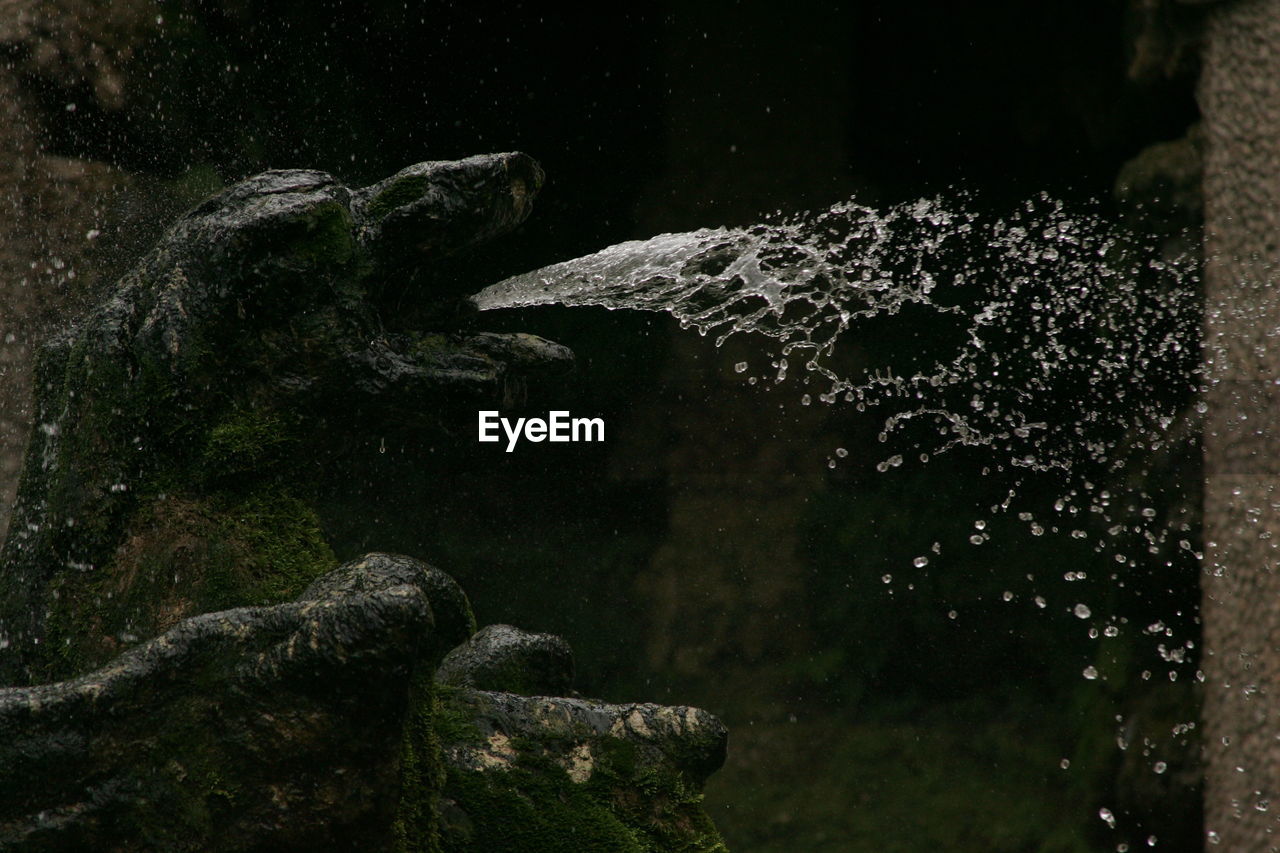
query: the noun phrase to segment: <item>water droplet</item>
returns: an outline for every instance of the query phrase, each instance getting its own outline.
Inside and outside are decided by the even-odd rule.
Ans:
[[[1095,666],[1090,665],[1085,668],[1082,673],[1083,677],[1088,680],[1095,680],[1099,677],[1099,673]]]
[[[1114,815],[1107,807],[1101,807],[1098,812],[1099,818],[1103,820],[1111,828],[1115,828],[1116,822]]]
[[[899,454],[896,454],[877,464],[877,470],[880,472],[885,472],[891,468],[895,468],[901,466],[903,462],[903,456]]]
[[[927,557],[923,556],[919,556],[913,559],[913,565],[917,568],[922,568],[928,565],[929,561]]]
[[[1091,615],[1091,611],[1089,607],[1083,603],[1079,603],[1074,606],[1073,612],[1075,616],[1081,619],[1088,619]]]
[[[736,373],[741,373],[745,372],[748,368],[748,362],[744,361],[740,361],[734,365],[734,369]]]

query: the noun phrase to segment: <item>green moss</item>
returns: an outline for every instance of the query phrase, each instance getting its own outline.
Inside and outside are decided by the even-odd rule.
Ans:
[[[209,500],[180,495],[153,496],[135,512],[111,561],[89,574],[63,574],[55,583],[56,596],[48,618],[49,659],[46,675],[51,679],[66,677],[102,663],[136,640],[146,639],[169,628],[182,617],[238,606],[280,603],[296,597],[313,579],[337,566],[337,559],[321,535],[318,518],[308,504],[283,489],[264,487],[243,497],[223,494]]]
[[[443,840],[443,850],[455,853],[522,853],[534,850],[550,853],[647,853],[652,849],[588,792],[572,782],[562,769],[541,767],[530,768],[526,765],[506,771],[470,772],[449,768],[445,788],[447,797],[458,804],[468,817],[467,831],[448,833]]]
[[[228,781],[228,770],[221,759],[221,752],[202,723],[209,710],[203,701],[195,700],[188,706],[178,709],[159,741],[155,755],[168,757],[164,764],[155,768],[152,795],[164,801],[166,808],[152,811],[140,808],[135,817],[165,814],[164,822],[148,820],[138,828],[139,834],[153,849],[192,850],[189,839],[210,837],[217,832],[217,827],[232,816],[237,809],[240,794],[239,785]]]
[[[375,196],[370,200],[366,208],[366,215],[373,222],[380,221],[396,209],[421,197],[429,183],[429,177],[422,175],[408,175],[400,178],[394,178]]]
[[[439,704],[433,694],[433,672],[423,666],[415,679],[410,696],[410,712],[405,728],[401,757],[401,792],[393,829],[393,842],[395,853],[440,853],[440,843],[438,798],[444,783],[444,774],[440,753],[440,739],[436,730]]]
[[[621,821],[644,839],[652,851],[678,851],[682,853],[723,853],[727,848],[703,806],[703,794],[680,773],[668,767],[646,766],[639,761],[635,744],[626,741],[605,739],[595,744],[597,767],[584,786],[601,800],[609,803],[611,810]]]
[[[297,444],[297,440],[281,418],[272,413],[265,414],[254,411],[238,411],[211,429],[199,465],[204,476],[211,480],[248,475],[257,475],[274,470],[287,461],[289,451]]]
[[[449,743],[460,743],[475,744],[483,741],[483,736],[472,715],[462,708],[457,706],[450,701],[458,692],[458,688],[442,685],[435,685],[436,698],[434,721],[434,729],[442,742]]]
[[[465,612],[467,627],[467,636],[470,637],[477,633],[478,629],[478,623],[472,606],[468,598],[466,602]]]
[[[331,201],[316,206],[309,211],[300,233],[291,233],[281,248],[303,264],[304,269],[322,270],[326,268],[345,265],[353,259],[355,252],[355,240],[353,232],[353,222],[349,211],[342,203]]]
[[[284,491],[265,490],[251,494],[220,512],[220,529],[230,542],[234,542],[244,551],[247,561],[240,569],[241,575],[233,585],[236,604],[275,603],[293,598],[314,579],[336,567],[338,561],[322,535],[319,519],[310,505]]]
[[[675,770],[646,762],[637,744],[584,729],[552,729],[512,736],[507,744],[515,753],[509,765],[478,771],[448,766],[442,805],[442,849],[451,853],[516,853],[520,851],[613,851],[644,853],[724,853],[726,847],[702,807],[702,794]],[[474,721],[476,712],[485,713],[468,691],[442,691],[435,728],[443,744],[477,744],[483,736]],[[564,757],[582,744],[591,751],[591,776],[576,782],[563,767]]]
[[[448,337],[442,334],[420,334],[413,340],[412,349],[413,354],[419,356],[435,354],[446,348],[448,344]]]

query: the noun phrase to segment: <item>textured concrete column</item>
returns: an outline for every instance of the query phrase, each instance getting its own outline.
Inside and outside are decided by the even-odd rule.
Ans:
[[[1204,446],[1206,479],[1204,497],[1206,547],[1203,576],[1205,819],[1208,850],[1280,851],[1280,625],[1280,386],[1280,166],[1280,0],[1246,0],[1217,6],[1210,14],[1200,98],[1205,120],[1206,284],[1205,354],[1209,407]]]

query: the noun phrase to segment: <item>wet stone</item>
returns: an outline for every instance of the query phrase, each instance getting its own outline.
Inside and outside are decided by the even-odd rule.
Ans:
[[[415,652],[432,638],[430,585],[401,575],[384,561],[370,560],[335,571],[332,583],[317,583],[310,598],[276,606],[233,609],[192,617],[98,669],[72,680],[33,687],[0,689],[0,848],[7,851],[316,849],[322,847],[389,849],[397,800],[402,732],[411,707],[413,675],[425,665]]]
[[[229,607],[286,602],[338,563],[322,533],[315,469],[330,470],[352,457],[350,449],[391,428],[443,434],[463,414],[525,392],[538,376],[563,372],[573,361],[569,350],[534,336],[464,331],[453,320],[458,298],[440,290],[430,268],[518,225],[529,214],[542,171],[526,154],[509,153],[416,164],[371,187],[353,190],[323,171],[277,170],[254,176],[211,197],[173,224],[152,250],[81,318],[52,337],[40,351],[35,421],[9,535],[0,554],[0,643],[0,685],[59,680],[99,666],[132,642],[158,635],[183,617]],[[454,612],[436,615],[443,636],[456,645],[471,632],[456,594]],[[388,330],[382,320],[392,308],[406,318],[402,329]],[[114,583],[112,598],[103,600],[97,584]],[[325,511],[351,515],[342,505]]]
[[[573,698],[528,697],[515,694],[440,687],[438,729],[446,781],[440,798],[440,838],[444,850],[554,850],[572,837],[575,851],[694,851],[725,853],[726,847],[702,806],[701,783],[725,762],[727,730],[713,715],[699,709],[648,704],[608,704]]]
[[[435,664],[450,649],[467,640],[475,631],[475,620],[466,594],[454,579],[441,570],[410,556],[381,553],[370,553],[358,559],[347,562],[313,582],[299,597],[299,601],[320,600],[340,595],[374,594],[396,585],[411,585],[423,590],[429,599],[434,626],[431,661]]]
[[[567,642],[558,636],[542,633],[530,633],[509,625],[497,624],[487,626],[466,642],[449,652],[437,671],[436,680],[445,685],[528,695],[559,696],[570,692],[574,674],[573,652]]]

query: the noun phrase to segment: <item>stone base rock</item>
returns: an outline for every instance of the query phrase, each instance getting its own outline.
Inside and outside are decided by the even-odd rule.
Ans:
[[[727,849],[702,807],[701,787],[707,776],[724,763],[727,730],[715,717],[700,709],[646,704],[606,704],[582,700],[526,696],[440,687],[436,724],[447,772],[440,808],[442,850],[460,853],[516,853],[520,851],[596,851],[612,853],[651,851],[723,851]]]
[[[86,676],[48,685],[0,690],[0,849],[40,851],[145,850],[184,851],[342,849],[387,849],[398,800],[400,755],[413,675],[432,630],[431,609],[421,588],[399,583],[369,592],[256,608],[242,608],[193,617]]]
[[[724,845],[701,805],[701,784],[725,759],[726,731],[716,718],[699,709],[496,693],[433,685],[435,662],[475,628],[464,593],[448,575],[410,557],[371,553],[319,577],[295,602],[192,616],[85,676],[46,685],[0,689],[0,849],[8,851],[224,851],[264,850],[459,851],[724,851]],[[553,641],[554,650],[569,654],[565,641],[503,627],[497,634]]]

